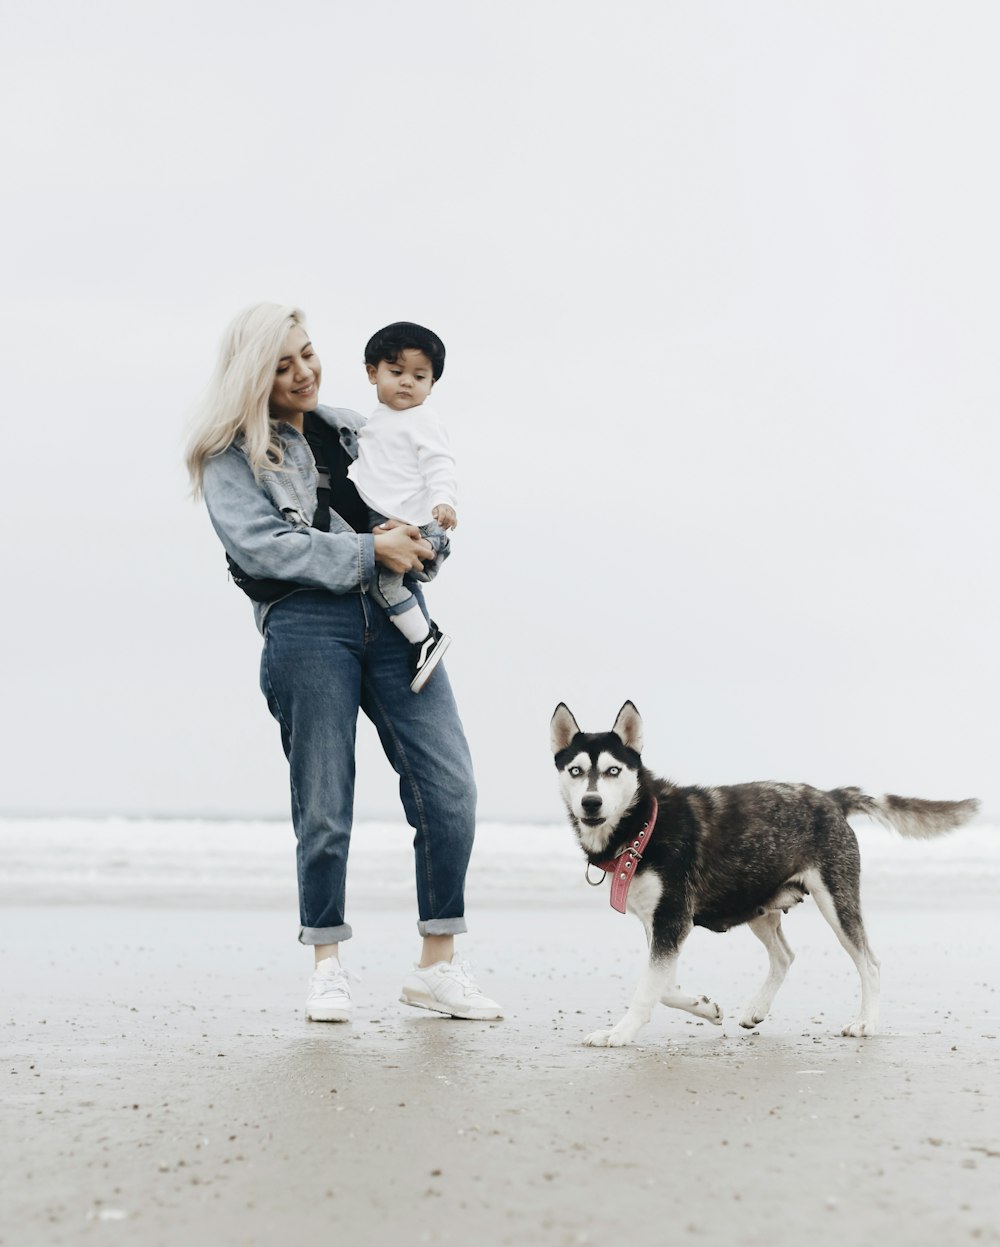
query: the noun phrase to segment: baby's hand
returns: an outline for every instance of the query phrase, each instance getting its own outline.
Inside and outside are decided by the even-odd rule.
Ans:
[[[446,504],[439,504],[432,509],[432,513],[434,518],[441,528],[448,530],[453,529],[457,527],[457,518],[455,510],[450,506]]]

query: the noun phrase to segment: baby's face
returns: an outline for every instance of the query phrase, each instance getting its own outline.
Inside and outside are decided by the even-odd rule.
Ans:
[[[393,410],[402,411],[416,407],[423,403],[429,394],[434,383],[431,360],[421,351],[407,348],[394,362],[380,361],[377,366],[367,365],[369,380],[376,386],[379,401]]]

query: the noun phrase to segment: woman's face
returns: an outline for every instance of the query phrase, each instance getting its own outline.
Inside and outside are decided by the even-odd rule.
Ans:
[[[269,401],[271,418],[284,420],[300,427],[303,415],[316,409],[321,377],[321,363],[304,329],[297,324],[287,334],[277,366]]]

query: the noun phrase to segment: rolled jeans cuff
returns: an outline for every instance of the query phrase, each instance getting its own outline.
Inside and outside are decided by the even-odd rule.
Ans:
[[[300,927],[299,942],[306,945],[324,945],[342,942],[351,938],[353,934],[351,926],[346,923],[338,926],[325,928],[318,928]]]
[[[459,918],[437,919],[417,921],[418,931],[421,936],[440,936],[464,933],[468,930],[464,917]]]

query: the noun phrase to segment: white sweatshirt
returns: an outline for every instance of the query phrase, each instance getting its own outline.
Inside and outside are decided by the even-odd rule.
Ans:
[[[359,452],[356,461],[349,466],[348,474],[366,504],[383,515],[420,526],[431,523],[433,506],[445,504],[455,508],[457,503],[456,467],[444,424],[434,411],[425,404],[398,412],[381,403],[359,432]]]

